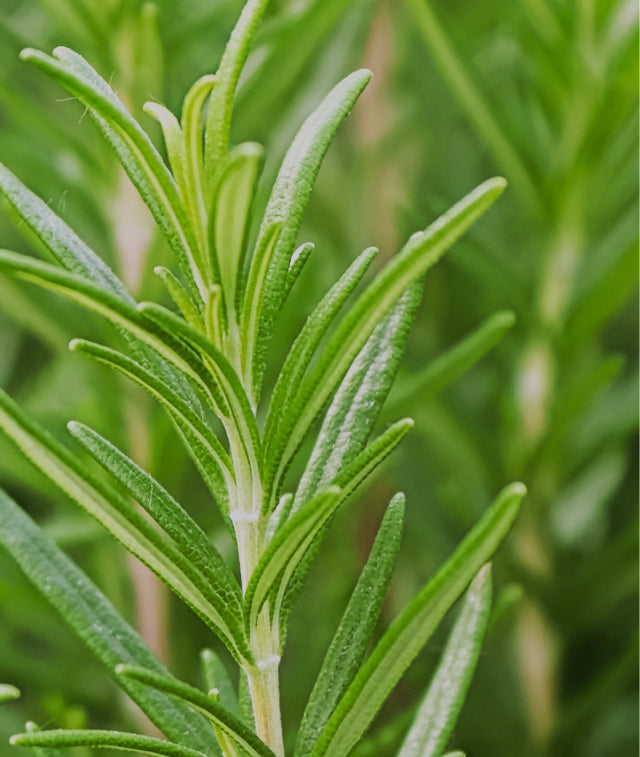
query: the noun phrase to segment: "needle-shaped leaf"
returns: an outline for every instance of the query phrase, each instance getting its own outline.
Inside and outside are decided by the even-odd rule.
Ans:
[[[218,692],[217,695],[218,700],[223,707],[233,713],[237,712],[238,704],[238,697],[236,691],[227,671],[226,667],[218,655],[212,649],[203,649],[200,654],[201,667],[203,680],[208,691],[214,689]]]
[[[216,386],[210,382],[210,375],[194,353],[185,348],[184,343],[164,331],[158,336],[159,330],[134,307],[83,278],[69,273],[49,264],[10,251],[0,250],[0,269],[63,295],[86,308],[103,316],[151,349],[179,372],[190,378],[195,389],[221,414],[227,410]],[[162,372],[159,378],[182,396],[181,387],[175,385],[174,373]]]
[[[280,427],[270,453],[270,459],[277,461],[278,467],[283,470],[297,449],[315,418],[377,326],[382,322],[400,296],[435,264],[449,247],[480,217],[501,193],[505,186],[504,179],[497,178],[486,181],[454,206],[424,231],[414,234],[399,254],[388,263],[351,308],[331,337],[320,358],[304,379],[293,403]],[[273,487],[272,481],[278,481],[282,471],[271,472],[268,486]]]
[[[104,79],[78,54],[64,47],[57,47],[53,53],[53,57],[32,49],[23,50],[21,56],[61,83],[66,89],[84,104],[111,146],[148,207],[171,248],[176,253],[184,271],[203,293],[206,283],[203,279],[204,265],[183,205],[173,178],[148,136],[127,110]]]
[[[154,269],[154,273],[159,276],[168,292],[179,309],[188,322],[196,329],[203,329],[203,323],[202,318],[190,295],[179,280],[172,271],[162,266],[158,266]]]
[[[254,143],[245,143],[234,148],[230,153],[217,185],[211,214],[209,235],[212,253],[216,258],[224,293],[227,320],[237,324],[236,308],[240,298],[239,286],[243,269],[249,213],[263,150],[261,146]]]
[[[251,757],[274,757],[273,753],[265,743],[260,739],[239,720],[211,697],[183,682],[151,671],[126,665],[118,666],[117,672],[120,677],[133,679],[183,700],[197,711],[203,714],[228,737]]]
[[[390,427],[363,450],[352,462],[348,464],[331,483],[341,489],[341,503],[372,473],[393,450],[415,423],[410,419],[404,419]],[[290,579],[287,586],[281,587],[274,603],[280,618],[280,629],[284,636],[288,623],[288,615],[294,599],[301,587],[320,545],[323,535],[323,531],[319,531],[309,549],[300,562],[292,579]]]
[[[304,713],[297,737],[294,753],[295,757],[306,757],[312,749],[324,726],[363,660],[382,606],[398,553],[404,518],[404,495],[398,494],[391,501],[383,519],[369,556],[326,655]]]
[[[205,102],[216,83],[216,77],[208,73],[199,79],[191,86],[184,99],[181,120],[184,142],[185,165],[187,184],[183,198],[186,206],[191,214],[193,225],[200,228],[197,232],[205,243],[208,208],[208,202],[205,185],[202,122],[202,115]]]
[[[307,260],[315,247],[314,243],[308,242],[301,245],[294,251],[289,262],[289,266],[285,283],[283,290],[283,300],[286,300],[294,284],[304,267]]]
[[[267,5],[268,0],[249,0],[245,4],[224,51],[223,56],[215,76],[216,84],[212,91],[209,103],[205,133],[205,167],[206,175],[211,178],[209,192],[213,193],[216,174],[221,168],[222,162],[226,156],[228,148],[233,98],[240,75],[248,54],[250,43]]]
[[[458,617],[450,635],[438,668],[397,757],[440,757],[457,720],[477,662],[490,615],[492,593],[490,565],[486,565],[480,571],[467,591]]]
[[[223,353],[219,350],[202,334],[172,312],[157,304],[142,302],[137,309],[148,319],[162,328],[167,336],[179,337],[200,353],[222,395],[241,438],[248,461],[257,466],[257,456],[260,446],[258,430],[245,390],[237,374]]]
[[[86,354],[118,371],[148,391],[165,409],[181,431],[186,435],[189,445],[196,441],[199,463],[207,472],[206,479],[214,484],[214,496],[224,512],[228,504],[229,492],[233,484],[233,476],[228,455],[215,435],[191,408],[158,379],[133,360],[111,348],[84,340],[74,339],[70,344],[70,349]]]
[[[251,388],[252,398],[257,401],[263,376],[266,353],[276,319],[282,305],[282,293],[287,281],[290,262],[302,216],[323,158],[336,131],[352,108],[371,76],[369,71],[364,70],[353,73],[336,86],[304,123],[285,157],[271,194],[261,225],[249,274],[243,302],[241,337],[244,383]],[[281,226],[281,232],[275,245],[264,244],[275,223]]]
[[[8,684],[0,684],[0,703],[1,703],[16,699],[20,697],[20,692],[18,688],[12,685]]]
[[[346,691],[325,727],[312,752],[312,757],[341,757],[348,754],[368,728],[380,708],[405,671],[426,643],[447,611],[460,595],[481,567],[490,557],[508,532],[516,516],[526,490],[522,484],[516,483],[505,488],[491,507],[434,577],[395,620],[379,642]]]
[[[251,577],[245,593],[245,617],[249,628],[254,627],[258,614],[270,596],[281,595],[285,592],[289,582],[315,538],[334,513],[342,500],[341,491],[338,487],[330,487],[319,493],[301,508],[296,515],[286,522],[276,534],[261,558]]]
[[[153,737],[131,733],[103,730],[50,730],[29,732],[12,736],[9,743],[14,746],[67,748],[80,747],[107,748],[117,750],[135,752],[158,757],[208,757],[203,752]]]
[[[135,631],[126,623],[109,602],[79,568],[56,546],[51,542],[21,508],[0,489],[0,542],[16,561],[20,568],[105,668],[111,676],[117,664],[124,662],[166,674],[166,670]],[[164,694],[147,688],[133,681],[122,679],[121,686],[150,718],[169,738],[207,753],[213,748],[215,742],[206,721],[183,704]]]
[[[8,396],[0,391],[0,426],[29,460],[72,499],[96,519],[126,548],[146,565],[208,624],[239,661],[251,658],[243,632],[242,622],[216,593],[198,570],[187,560],[167,537],[163,537],[134,507],[116,492],[91,475],[79,461],[59,442],[25,415]]]
[[[35,757],[65,757],[66,753],[51,747],[37,747],[31,746],[31,754]],[[27,733],[35,733],[42,730],[33,722],[27,722],[25,726]]]
[[[437,393],[454,381],[485,355],[492,347],[496,345],[514,324],[516,319],[512,311],[501,311],[489,317],[472,333],[442,355],[431,361],[427,367],[411,376],[390,400],[391,405],[395,407],[418,396],[422,398]]]
[[[407,332],[419,302],[422,289],[421,285],[416,284],[403,295],[387,317],[374,331],[345,375],[327,412],[296,494],[294,510],[320,488],[333,481],[343,468],[351,463],[364,447],[395,377],[405,345]],[[276,467],[276,475],[281,475]],[[279,485],[276,477],[274,485]]]
[[[90,280],[101,289],[131,306],[135,303],[123,284],[95,252],[88,247],[44,202],[29,190],[6,168],[0,164],[0,189],[28,228],[34,233],[53,257],[69,272]],[[191,388],[183,377],[144,344],[124,330],[123,334],[138,357],[166,378],[180,394],[194,405],[198,404]]]
[[[338,312],[363,276],[377,252],[377,248],[367,248],[352,264],[339,280],[323,298],[308,318],[290,350],[281,370],[270,398],[269,409],[265,426],[265,457],[268,457],[270,440],[277,429],[278,421],[286,415],[286,410],[297,390],[301,380],[321,340]]]
[[[220,600],[228,606],[230,611],[237,614],[241,614],[241,599],[240,588],[230,569],[201,528],[182,507],[151,475],[139,467],[121,451],[93,430],[80,423],[72,422],[67,425],[70,432],[107,471],[126,488],[129,493],[149,514],[153,519],[171,538],[182,553],[204,576],[213,590],[220,596]]]
[[[123,284],[101,258],[97,255],[50,209],[48,205],[23,185],[4,165],[0,164],[0,190],[25,224],[38,238],[53,257],[67,270],[91,280],[114,295],[133,305],[133,300]]]

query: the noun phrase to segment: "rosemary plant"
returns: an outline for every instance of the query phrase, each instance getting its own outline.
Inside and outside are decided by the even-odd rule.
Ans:
[[[399,253],[355,295],[377,251],[365,249],[315,307],[287,354],[274,386],[263,390],[279,311],[313,249],[311,244],[295,245],[301,219],[326,149],[371,77],[367,70],[356,71],[337,85],[302,125],[282,164],[254,240],[249,232],[262,151],[256,143],[229,146],[233,94],[267,0],[248,0],[214,75],[199,79],[185,96],[180,120],[157,102],[145,106],[162,128],[168,164],[107,83],[78,53],[58,47],[51,56],[27,48],[21,56],[58,82],[85,106],[142,197],[177,261],[178,269],[156,268],[178,312],[154,302],[136,302],[108,265],[5,167],[0,167],[0,188],[22,222],[35,234],[55,262],[45,262],[9,251],[0,251],[1,271],[50,290],[111,321],[121,338],[116,347],[75,338],[70,348],[107,365],[148,391],[165,409],[210,492],[237,547],[239,580],[198,524],[160,484],[109,441],[81,422],[68,423],[69,432],[118,484],[108,484],[4,394],[0,394],[0,426],[30,460],[180,597],[223,643],[241,673],[237,692],[221,659],[210,650],[202,653],[204,691],[174,678],[92,584],[7,495],[0,493],[0,541],[125,691],[167,737],[89,730],[40,730],[33,724],[10,741],[54,756],[60,747],[95,746],[182,757],[214,755],[284,756],[278,676],[292,604],[332,517],[358,486],[388,456],[412,426],[411,419],[400,420],[370,440],[377,416],[395,375],[408,328],[419,302],[422,276],[498,197],[506,184],[500,177],[484,182],[424,230],[413,235]],[[294,757],[345,757],[359,743],[388,696],[454,602],[469,588],[441,661],[398,757],[442,755],[469,683],[489,617],[491,600],[490,558],[512,525],[525,489],[519,483],[505,488],[437,574],[409,603],[367,655],[399,547],[405,503],[401,493],[391,499],[366,564],[327,653],[298,729]],[[508,326],[502,318],[463,350],[462,363]],[[312,433],[312,450],[298,481],[288,474],[292,460]],[[14,687],[1,687],[2,700],[16,696]]]

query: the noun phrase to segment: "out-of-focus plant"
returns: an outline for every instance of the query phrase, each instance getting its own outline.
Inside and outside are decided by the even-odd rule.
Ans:
[[[285,155],[254,236],[250,224],[263,149],[251,141],[230,147],[232,102],[254,33],[265,10],[266,0],[250,0],[244,7],[215,74],[199,78],[184,98],[180,120],[158,102],[147,103],[144,110],[160,124],[168,159],[166,164],[148,135],[93,66],[69,47],[56,46],[52,56],[27,48],[21,55],[77,97],[115,154],[152,217],[177,268],[157,265],[154,270],[179,312],[152,301],[137,301],[111,268],[7,168],[0,166],[0,187],[15,215],[48,257],[47,262],[17,252],[0,251],[0,271],[60,296],[113,324],[120,339],[115,347],[83,338],[73,339],[71,349],[105,364],[146,390],[163,407],[227,526],[232,556],[226,560],[197,522],[151,474],[95,430],[77,421],[67,424],[73,438],[108,475],[98,471],[39,424],[4,392],[0,394],[0,425],[7,436],[50,481],[88,513],[194,611],[240,671],[236,687],[221,657],[209,649],[202,653],[203,690],[174,678],[93,584],[6,494],[0,493],[0,542],[114,679],[168,738],[84,727],[40,731],[33,723],[10,742],[53,756],[60,747],[99,747],[181,757],[201,755],[285,755],[278,676],[293,604],[329,524],[348,497],[374,471],[412,427],[409,419],[394,423],[371,440],[377,417],[395,376],[426,273],[501,194],[505,181],[487,180],[404,245],[358,295],[354,294],[377,252],[369,247],[356,259],[311,312],[278,369],[272,343],[280,311],[312,252],[313,244],[296,245],[301,218],[327,148],[371,76],[360,69],[340,82],[306,119]],[[510,529],[525,490],[522,483],[506,487],[449,558],[374,643],[375,628],[397,555],[404,513],[404,496],[392,497],[364,567],[319,672],[295,737],[296,757],[344,757],[358,745],[395,686],[437,628],[445,613],[471,583],[437,670],[398,754],[403,757],[443,754],[467,690],[490,615],[491,581],[487,561]],[[482,355],[513,322],[511,314],[500,314],[431,368],[431,381],[444,383]],[[145,234],[140,246],[118,266],[136,291],[143,288],[144,260],[152,237]],[[119,251],[131,242],[132,227],[126,223],[133,198],[123,187],[113,217],[121,223]],[[157,52],[154,12],[146,6],[138,18],[146,54]],[[291,476],[290,467],[302,447],[308,452],[301,475]],[[110,59],[107,38],[95,50],[98,63]],[[264,391],[266,369],[277,370],[275,385]],[[79,14],[78,22],[92,27],[103,20]],[[104,7],[105,14],[124,12],[118,3]],[[15,697],[15,689],[3,687],[3,698]],[[134,79],[129,92],[142,91]]]
[[[460,295],[473,281],[478,299],[464,308],[468,314],[506,304],[517,313],[519,338],[501,353],[501,374],[475,373],[483,393],[463,379],[449,395],[428,400],[415,429],[436,456],[451,438],[450,466],[459,469],[461,449],[468,449],[476,474],[458,487],[470,491],[502,476],[523,476],[532,492],[515,540],[512,575],[524,585],[527,599],[520,603],[515,630],[516,657],[524,700],[516,708],[501,704],[507,719],[501,733],[482,742],[486,751],[517,749],[522,754],[611,754],[637,750],[637,511],[637,343],[638,229],[637,176],[638,8],[625,0],[598,3],[530,1],[493,7],[431,0],[407,0],[401,70],[414,88],[423,87],[424,97],[406,96],[399,129],[414,121],[429,123],[431,145],[415,181],[428,188],[427,207],[437,208],[458,185],[457,171],[442,171],[451,150],[467,171],[501,170],[510,182],[511,212],[472,244],[462,246],[438,272],[442,296],[429,315],[439,323],[453,322],[460,309]],[[479,400],[503,422],[486,434],[482,423],[469,427],[468,414],[480,419]],[[487,731],[469,720],[469,739]],[[429,69],[415,77],[416,60]],[[499,691],[495,670],[490,687]]]

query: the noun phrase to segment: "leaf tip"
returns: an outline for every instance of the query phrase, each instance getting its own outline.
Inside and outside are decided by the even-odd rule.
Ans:
[[[30,61],[42,54],[41,52],[33,48],[28,47],[21,50],[19,54],[19,59],[25,61]]]

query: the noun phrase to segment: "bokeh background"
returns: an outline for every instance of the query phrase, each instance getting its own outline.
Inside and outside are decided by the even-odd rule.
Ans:
[[[530,491],[517,526],[495,561],[497,612],[452,744],[471,755],[608,757],[638,754],[638,445],[637,322],[638,10],[636,0],[524,0],[496,3],[461,0],[274,0],[255,43],[236,101],[233,141],[256,140],[268,148],[257,207],[262,207],[282,155],[305,116],[337,81],[356,67],[371,67],[375,77],[328,153],[299,238],[317,247],[283,316],[270,364],[273,375],[308,311],[360,250],[375,243],[384,262],[413,233],[490,175],[505,175],[509,191],[431,273],[400,376],[380,423],[408,415],[416,419],[414,431],[365,491],[337,518],[295,611],[282,673],[285,726],[290,741],[328,642],[368,551],[384,507],[395,490],[408,494],[407,526],[399,565],[384,610],[383,627],[430,576],[505,483],[523,479]],[[0,158],[118,271],[139,298],[163,297],[152,266],[171,262],[147,214],[83,110],[60,89],[18,59],[19,49],[67,44],[80,52],[108,79],[159,144],[157,128],[140,108],[150,98],[177,111],[190,83],[214,69],[242,3],[237,0],[160,0],[154,5],[128,0],[0,0]],[[66,420],[81,419],[126,449],[185,503],[223,550],[229,550],[214,508],[164,416],[147,398],[66,348],[72,336],[110,336],[106,325],[43,291],[4,278],[0,280],[0,384],[67,443]],[[121,727],[138,716],[6,555],[0,551],[0,679],[23,689],[22,699],[0,709],[0,744],[31,719],[52,727]],[[0,483],[86,571],[180,676],[198,681],[197,655],[212,639],[197,618],[166,593],[93,523],[66,501],[0,437]],[[392,755],[442,649],[446,623],[400,684],[357,755]],[[496,312],[513,311],[517,320],[495,347],[462,374],[434,382],[429,366]],[[38,246],[5,210],[0,216],[0,247],[35,253]]]

